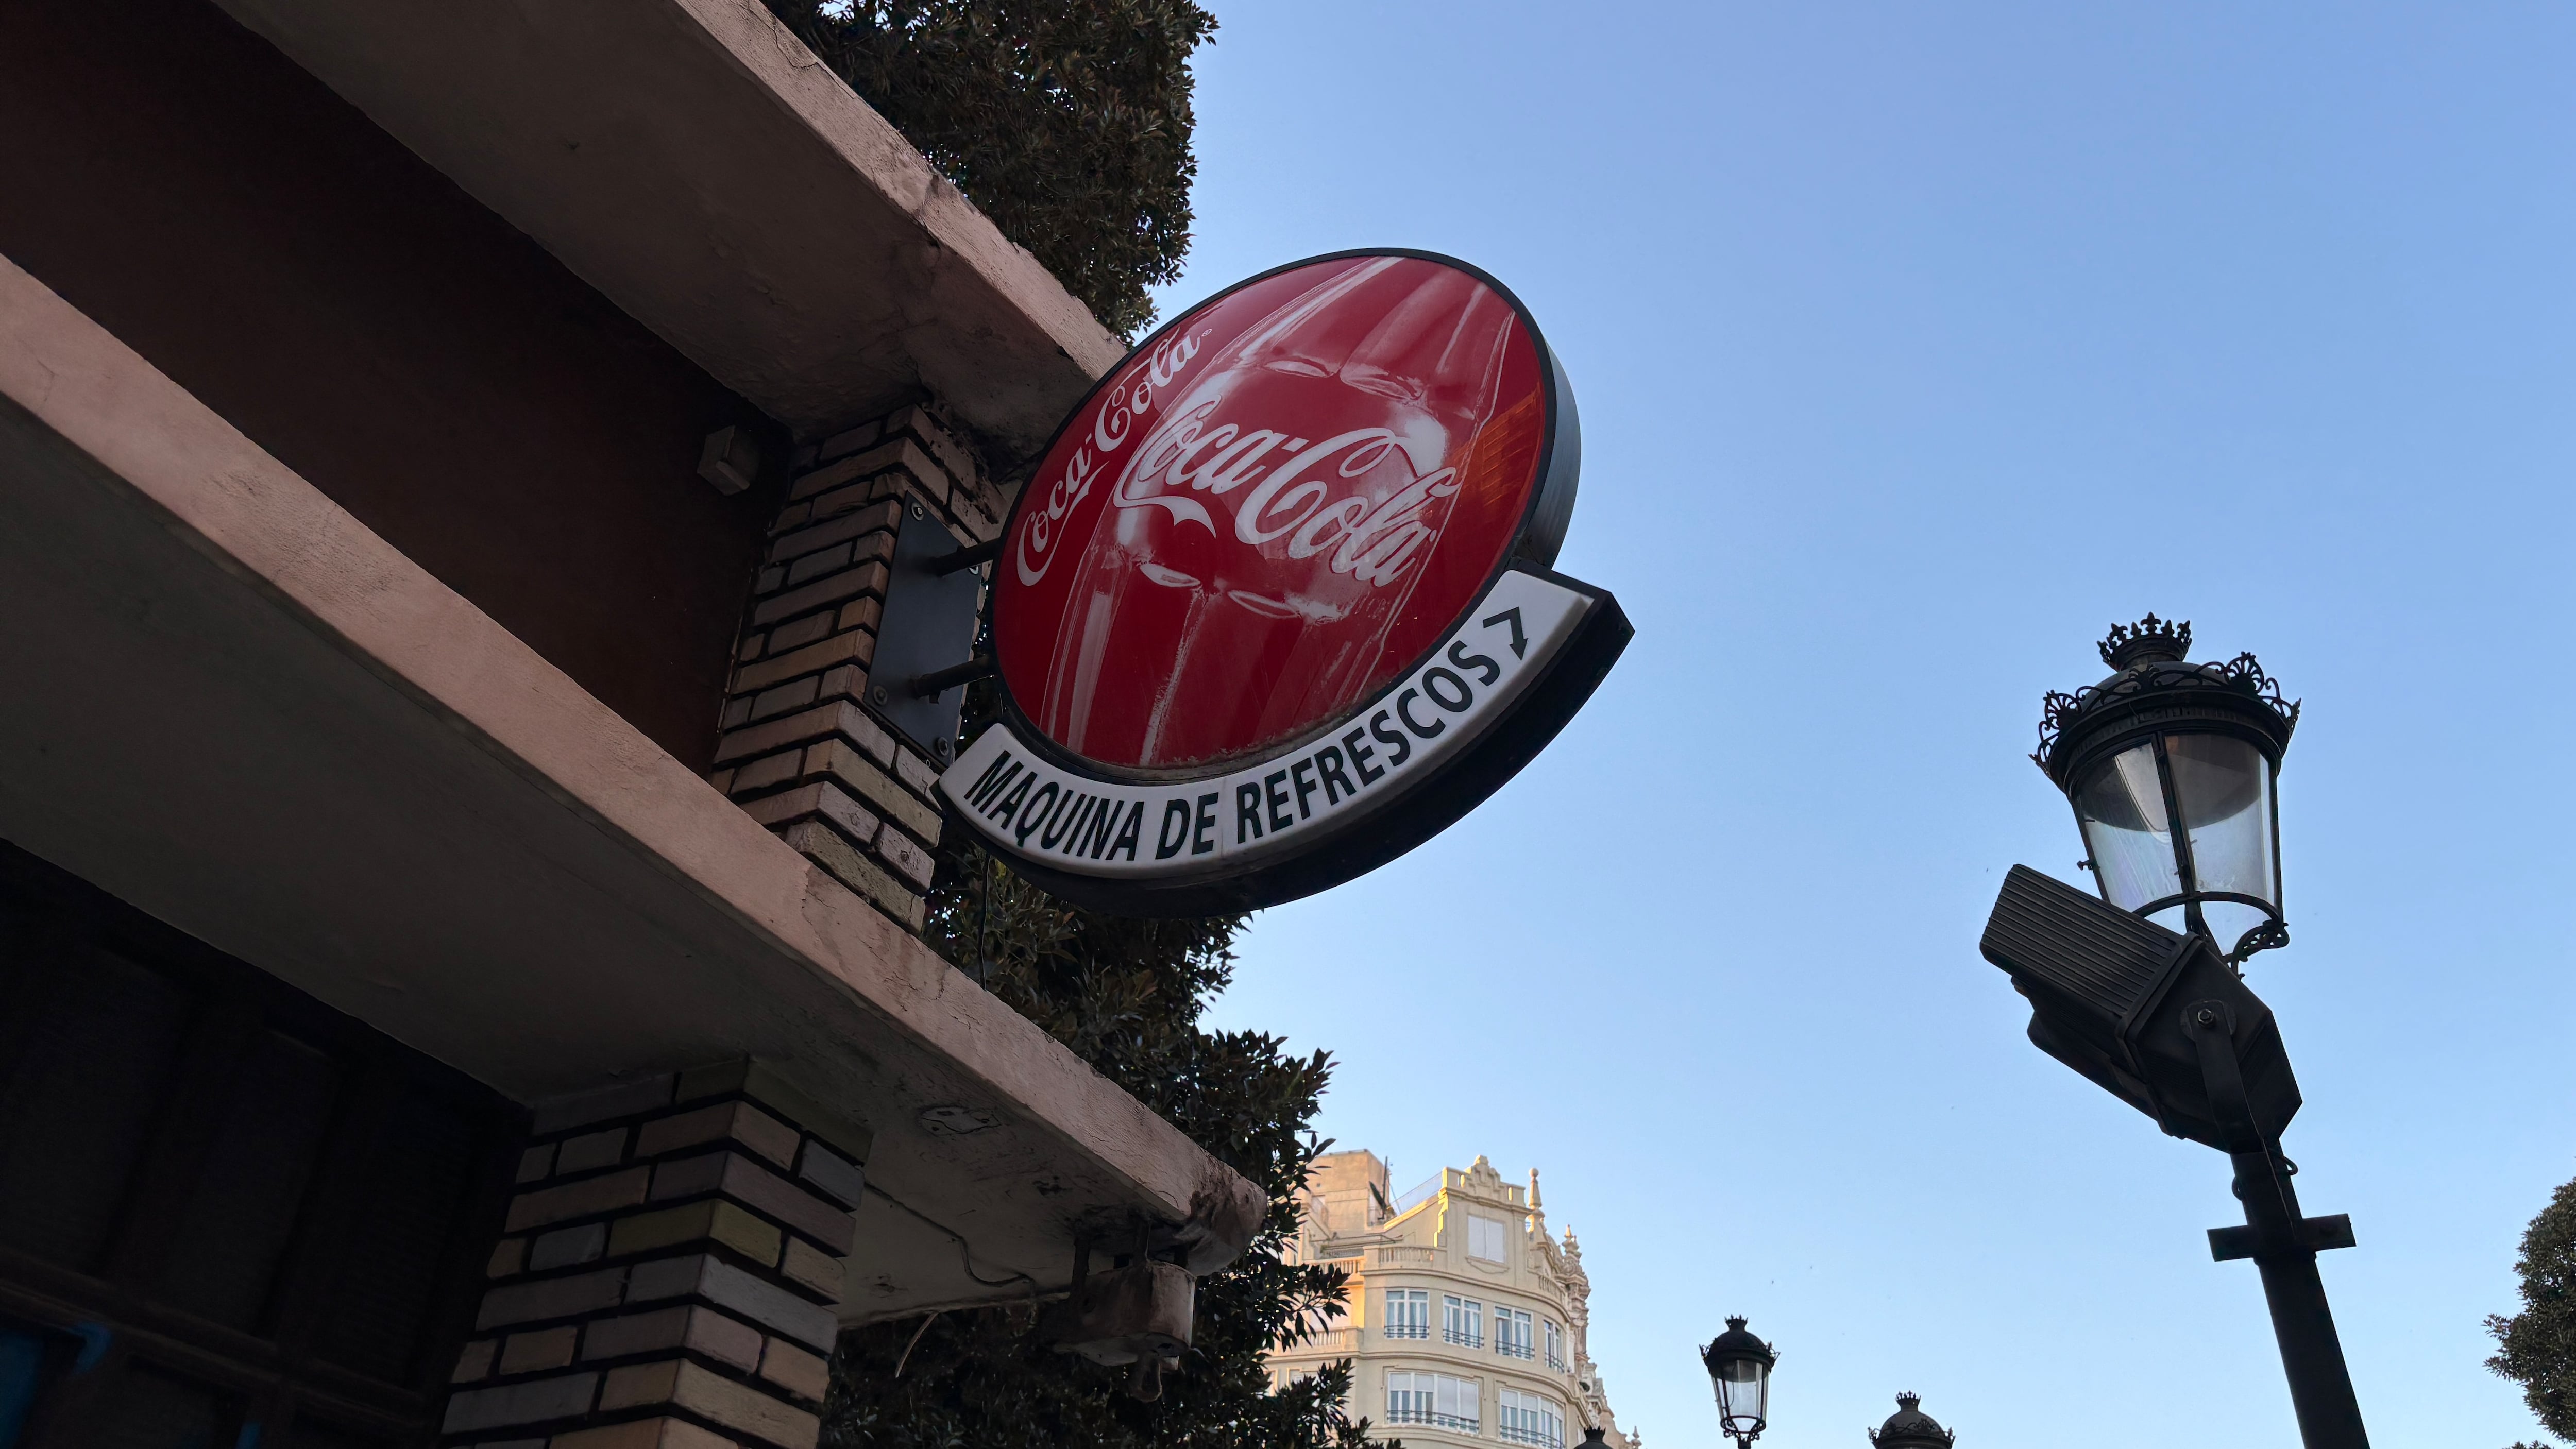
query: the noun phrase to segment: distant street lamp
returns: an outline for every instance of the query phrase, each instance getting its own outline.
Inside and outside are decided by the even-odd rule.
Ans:
[[[2241,981],[2241,963],[2255,952],[2285,943],[2274,780],[2299,712],[2248,653],[2224,664],[2189,664],[2190,626],[2148,618],[2114,630],[2098,647],[2113,676],[2074,694],[2048,694],[2036,761],[2073,804],[2101,901],[2020,865],[2009,873],[1980,947],[2032,1003],[2031,1041],[2176,1134],[2230,1152],[2247,1226],[2209,1232],[2215,1259],[2253,1258],[2261,1274],[2307,1449],[2366,1449],[2367,1439],[2315,1260],[2318,1250],[2354,1244],[2348,1217],[2302,1218],[2279,1137],[2302,1102],[2272,1013]]]
[[[1897,1395],[1898,1411],[1887,1419],[1880,1428],[1870,1431],[1869,1437],[1874,1449],[1952,1449],[1956,1434],[1919,1410],[1920,1395],[1908,1392]]]
[[[1728,1317],[1728,1328],[1701,1352],[1713,1384],[1722,1430],[1742,1448],[1758,1438],[1766,1426],[1768,1379],[1777,1359],[1774,1348],[1749,1332],[1746,1317]]]

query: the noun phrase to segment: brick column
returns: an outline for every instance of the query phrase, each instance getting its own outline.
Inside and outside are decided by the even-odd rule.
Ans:
[[[771,544],[757,580],[724,710],[714,783],[827,871],[916,931],[920,928],[942,813],[932,788],[941,765],[905,746],[869,712],[869,668],[898,521],[916,502],[964,545],[997,537],[1006,503],[968,451],[930,409],[914,405],[799,452],[789,501],[771,529]]]
[[[756,1063],[736,1063],[642,1080],[540,1106],[470,1341],[462,1352],[441,1426],[446,1449],[814,1449],[868,1138],[823,1112]]]

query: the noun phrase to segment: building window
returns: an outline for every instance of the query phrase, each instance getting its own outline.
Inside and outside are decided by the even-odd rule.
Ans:
[[[1387,1374],[1388,1396],[1387,1421],[1392,1424],[1423,1424],[1473,1434],[1479,1431],[1480,1383],[1476,1380],[1431,1373],[1392,1371]]]
[[[1484,1340],[1482,1333],[1482,1306],[1481,1301],[1443,1295],[1444,1316],[1443,1337],[1446,1342],[1473,1348],[1482,1348]]]
[[[1498,1436],[1506,1442],[1544,1449],[1564,1449],[1564,1422],[1561,1409],[1552,1401],[1537,1395],[1506,1389],[1499,1394],[1498,1415]]]
[[[1429,1296],[1426,1290],[1387,1290],[1383,1336],[1390,1339],[1427,1339],[1430,1335],[1429,1312]]]
[[[1565,1352],[1565,1334],[1563,1328],[1552,1320],[1543,1321],[1543,1334],[1546,1366],[1552,1370],[1562,1372],[1568,1367]]]
[[[1533,1318],[1529,1312],[1497,1306],[1494,1312],[1495,1347],[1499,1353],[1526,1360],[1534,1357],[1533,1332]]]
[[[1497,1263],[1506,1262],[1505,1245],[1505,1223],[1498,1219],[1471,1214],[1468,1219],[1469,1235],[1468,1253],[1471,1257]]]
[[[1406,1371],[1390,1371],[1387,1376],[1387,1419],[1390,1424],[1427,1423],[1433,1400],[1433,1395],[1428,1382],[1433,1376]],[[1424,1382],[1424,1388],[1416,1389],[1417,1380]]]

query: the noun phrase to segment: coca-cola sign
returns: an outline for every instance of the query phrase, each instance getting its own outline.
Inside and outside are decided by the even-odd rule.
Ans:
[[[992,644],[1004,711],[942,778],[952,805],[1025,872],[1074,899],[1151,915],[1271,904],[1348,878],[1429,838],[1505,781],[1570,718],[1625,645],[1629,626],[1609,595],[1549,572],[1573,502],[1580,455],[1571,391],[1527,313],[1498,282],[1455,260],[1415,252],[1367,252],[1313,259],[1241,283],[1161,328],[1105,378],[1058,432],[1007,521],[992,583]]]

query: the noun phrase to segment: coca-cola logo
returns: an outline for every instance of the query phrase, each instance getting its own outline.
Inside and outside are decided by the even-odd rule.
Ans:
[[[1541,350],[1515,305],[1478,275],[1435,258],[1378,254],[1326,260],[1260,278],[1180,317],[1111,374],[1059,434],[1014,511],[994,609],[997,665],[1015,703],[1044,736],[1080,758],[1129,769],[1201,768],[1244,757],[1332,722],[1416,662],[1491,581],[1523,526],[1546,459],[1547,399]]]
[[[1128,357],[1068,419],[1015,502],[992,585],[992,644],[1005,707],[940,778],[953,814],[1020,872],[1072,900],[1146,916],[1244,910],[1296,897],[1375,867],[1443,829],[1519,769],[1574,714],[1626,644],[1629,626],[1609,594],[1548,571],[1572,501],[1578,450],[1571,394],[1525,313],[1490,278],[1442,257],[1373,252],[1316,259],[1255,278],[1185,313]]]
[[[1211,399],[1179,415],[1148,441],[1122,475],[1112,501],[1119,509],[1161,507],[1177,521],[1219,533],[1206,505],[1189,494],[1204,493],[1220,498],[1250,485],[1234,509],[1230,531],[1239,542],[1257,548],[1283,542],[1288,559],[1304,560],[1331,549],[1330,570],[1379,586],[1394,580],[1433,532],[1419,517],[1429,502],[1456,493],[1456,468],[1447,466],[1413,481],[1382,501],[1357,492],[1334,498],[1336,483],[1365,475],[1397,445],[1396,433],[1384,427],[1358,427],[1317,443],[1266,427],[1244,432],[1233,422],[1213,423],[1218,403]],[[1274,464],[1262,461],[1276,449],[1286,456]]]
[[[1018,578],[1025,585],[1038,585],[1055,557],[1054,544],[1062,536],[1063,520],[1087,497],[1104,462],[1136,434],[1137,421],[1151,414],[1158,394],[1168,389],[1198,352],[1201,339],[1184,334],[1154,344],[1141,368],[1132,361],[1121,368],[1116,386],[1107,389],[1090,410],[1089,437],[1077,439],[1046,485],[1042,507],[1022,511],[1015,523],[1016,545],[1013,552]],[[1048,463],[1054,465],[1061,446],[1050,452]]]

